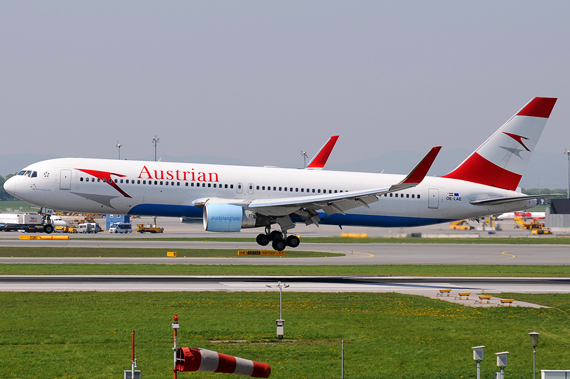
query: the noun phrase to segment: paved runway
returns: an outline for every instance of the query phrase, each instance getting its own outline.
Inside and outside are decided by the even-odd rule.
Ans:
[[[93,240],[77,239],[65,241],[51,240],[11,240],[1,239],[0,246],[98,247],[161,248],[172,250],[183,248],[212,249],[236,249],[236,258],[106,258],[36,258],[8,257],[0,258],[0,263],[83,263],[104,264],[115,263],[130,264],[205,264],[214,265],[218,264],[287,265],[379,265],[404,264],[511,265],[563,265],[570,264],[570,247],[562,245],[481,245],[451,244],[447,245],[431,244],[327,244],[304,243],[299,249],[326,252],[343,253],[343,257],[323,257],[319,258],[237,257],[237,249],[259,249],[258,244],[246,242],[199,242],[112,240]]]
[[[514,292],[529,293],[570,293],[570,278],[465,278],[445,277],[441,278],[427,277],[291,277],[182,276],[18,276],[0,275],[0,292],[57,292],[80,291],[125,292],[179,292],[200,291],[259,292],[277,291],[267,285],[274,285],[279,280],[290,285],[285,291],[306,292],[357,292],[380,293],[392,292],[419,295],[471,306],[496,306],[500,304],[499,298],[494,297],[490,303],[475,302],[479,294]],[[439,289],[452,289],[451,296],[438,297]],[[515,306],[542,307],[540,305],[516,301]],[[458,298],[459,292],[467,292],[471,294],[468,298]]]

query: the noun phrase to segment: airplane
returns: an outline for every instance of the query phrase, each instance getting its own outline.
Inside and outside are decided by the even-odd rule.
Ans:
[[[6,191],[17,198],[45,208],[81,212],[193,218],[202,219],[205,230],[215,232],[238,232],[244,228],[264,227],[266,232],[257,235],[256,242],[262,246],[270,245],[276,250],[300,246],[299,237],[288,233],[297,223],[348,226],[407,227],[442,223],[531,208],[545,195],[526,195],[515,191],[557,99],[537,96],[525,105],[450,173],[440,177],[426,176],[441,147],[433,147],[414,169],[407,175],[278,168],[101,159],[69,158],[52,159],[31,164],[4,183]]]
[[[496,217],[497,220],[514,220],[515,218],[532,219],[545,219],[545,212],[534,212],[522,211],[519,211],[515,212],[509,212],[501,214]]]

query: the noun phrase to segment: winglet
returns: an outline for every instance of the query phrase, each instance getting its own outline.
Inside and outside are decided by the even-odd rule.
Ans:
[[[390,187],[390,192],[397,191],[413,187],[419,184],[424,178],[431,167],[440,150],[441,150],[441,146],[436,146],[431,149],[426,155],[408,175],[399,183]]]
[[[332,136],[330,138],[321,148],[311,160],[305,168],[308,169],[323,169],[337,141],[339,137],[338,135]]]

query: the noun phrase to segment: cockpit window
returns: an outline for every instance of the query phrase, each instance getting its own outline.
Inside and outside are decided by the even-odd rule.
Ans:
[[[32,179],[33,178],[37,177],[37,171],[33,171],[31,175]]]
[[[26,171],[24,170],[21,171],[16,175],[21,176],[25,175]]]
[[[26,171],[25,176],[30,177],[31,175],[31,171],[27,170],[29,171]]]

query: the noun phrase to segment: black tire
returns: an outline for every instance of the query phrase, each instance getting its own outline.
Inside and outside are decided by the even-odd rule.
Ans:
[[[279,231],[275,231],[277,230],[273,231],[269,234],[269,238],[271,241],[282,240],[283,240],[283,234]]]
[[[53,233],[54,229],[53,225],[49,224],[48,224],[44,226],[44,232],[48,234],[49,234]]]
[[[281,251],[285,250],[286,246],[286,242],[282,239],[278,239],[280,240],[275,240],[272,242],[272,246],[274,250]]]
[[[300,243],[300,239],[296,236],[292,235],[287,237],[287,246],[293,247],[294,248],[298,247]]]
[[[264,246],[268,245],[270,241],[269,236],[265,234],[260,234],[256,237],[256,241],[259,245]]]

